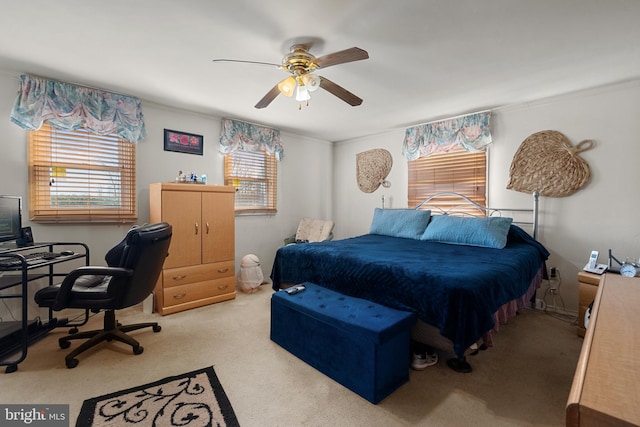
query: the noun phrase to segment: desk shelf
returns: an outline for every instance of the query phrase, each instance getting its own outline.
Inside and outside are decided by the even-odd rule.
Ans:
[[[636,277],[631,278],[609,273],[599,277],[599,282],[590,318],[566,407],[566,427],[598,426],[625,427],[640,425],[640,407],[638,403],[638,385],[640,381],[640,360],[637,356],[640,349],[640,313],[637,308],[640,303],[640,278]]]
[[[15,248],[0,250],[0,257],[11,257],[18,258],[18,254],[23,255],[34,252],[60,252],[65,248],[72,247],[76,253],[51,259],[35,264],[22,263],[21,267],[0,270],[0,292],[13,288],[19,287],[20,291],[15,293],[0,294],[0,299],[21,299],[21,317],[20,321],[0,322],[0,366],[6,366],[5,372],[10,373],[18,370],[18,365],[26,358],[28,346],[44,336],[55,327],[64,326],[66,322],[59,323],[52,315],[52,310],[49,311],[49,318],[47,322],[29,320],[27,311],[28,283],[40,279],[48,279],[48,286],[55,284],[53,279],[65,277],[67,273],[62,273],[53,267],[74,260],[83,259],[85,265],[89,265],[90,259],[89,249],[86,244],[75,242],[48,242],[46,243],[37,243],[29,247]]]
[[[20,353],[22,350],[22,341],[23,327],[21,321],[12,321],[8,322],[0,322],[0,355],[0,361]],[[50,321],[46,323],[34,319],[29,321],[27,328],[28,332],[27,341],[27,345],[30,345],[42,338],[50,331],[59,325],[57,321]],[[7,370],[10,370],[11,364],[7,364]]]
[[[7,274],[7,275],[0,277],[0,291],[14,287],[20,285],[22,282],[22,274]],[[27,273],[27,280],[30,281],[48,277],[48,274],[44,273]],[[0,298],[7,298],[12,295],[4,295]]]

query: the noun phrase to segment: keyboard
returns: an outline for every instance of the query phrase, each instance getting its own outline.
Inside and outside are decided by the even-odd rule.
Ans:
[[[32,253],[24,254],[27,264],[32,265],[43,263],[49,260],[54,259],[62,255],[60,253],[52,252],[34,252]],[[0,269],[11,269],[18,268],[22,266],[22,260],[16,257],[0,257]]]

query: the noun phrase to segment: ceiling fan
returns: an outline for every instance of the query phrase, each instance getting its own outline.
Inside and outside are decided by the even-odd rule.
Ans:
[[[281,64],[277,64],[254,61],[223,59],[214,59],[213,62],[236,62],[272,65],[291,74],[277,84],[254,106],[258,109],[266,108],[280,93],[291,98],[295,93],[295,99],[301,103],[305,101],[307,105],[312,93],[320,87],[352,106],[359,106],[363,100],[339,85],[324,77],[315,74],[316,70],[340,64],[367,59],[369,55],[365,50],[355,47],[317,57],[309,52],[310,44],[295,44],[290,47],[290,52],[284,56]],[[302,104],[298,104],[300,109]]]

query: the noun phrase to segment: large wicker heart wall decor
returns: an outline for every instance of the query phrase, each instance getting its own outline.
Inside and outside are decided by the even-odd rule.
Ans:
[[[360,190],[366,193],[372,193],[381,185],[387,189],[391,184],[386,179],[391,170],[393,162],[391,154],[386,149],[373,149],[368,151],[356,154],[356,178]]]
[[[532,134],[523,141],[514,156],[510,169],[510,177],[507,188],[522,192],[530,193],[537,192],[542,196],[557,197],[567,196],[574,193],[588,183],[590,176],[590,167],[578,154],[591,148],[595,145],[592,140],[584,140],[574,147],[562,133],[552,130],[547,130]]]

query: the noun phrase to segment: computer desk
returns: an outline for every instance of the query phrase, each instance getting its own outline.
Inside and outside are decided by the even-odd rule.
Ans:
[[[56,268],[57,265],[67,263],[73,260],[84,259],[84,264],[89,266],[90,258],[89,248],[86,244],[77,242],[48,242],[44,243],[36,243],[30,246],[6,248],[0,250],[0,258],[9,257],[20,259],[20,255],[36,252],[52,252],[59,253],[65,250],[72,250],[75,254],[62,256],[34,264],[30,264],[24,261],[17,268],[7,269],[0,268],[0,299],[21,299],[21,317],[19,321],[0,321],[0,366],[6,366],[5,373],[15,372],[18,368],[18,364],[26,358],[28,346],[45,335],[55,327],[64,326],[73,326],[54,318],[51,309],[46,323],[41,320],[29,320],[28,313],[28,283],[40,279],[48,279],[48,286],[56,284],[56,278],[62,279],[69,271],[62,272],[60,268]],[[2,293],[2,291],[19,288],[18,293]]]
[[[640,277],[628,278],[610,272],[601,277],[566,408],[566,426],[577,427],[596,426],[600,427],[607,426],[627,427],[640,425],[640,405],[638,405],[638,393],[640,389],[640,284]]]

